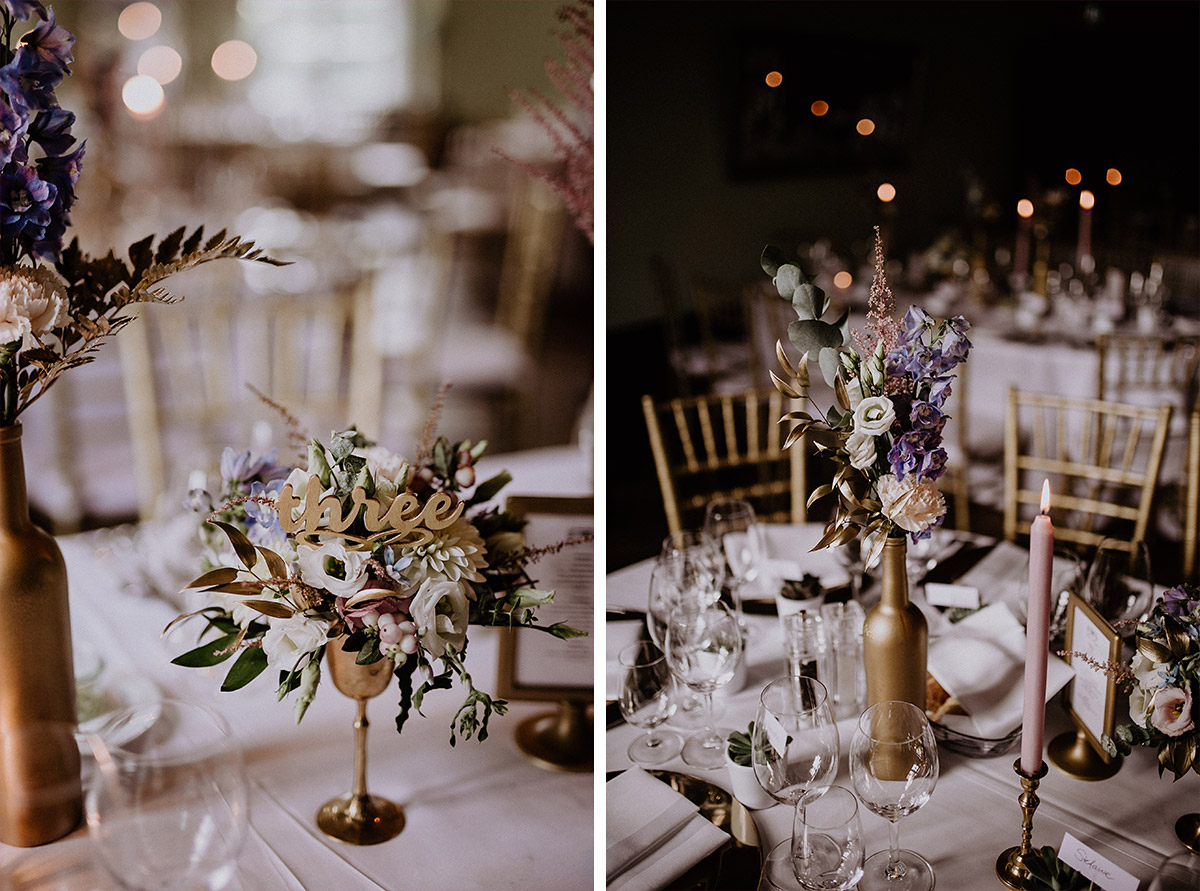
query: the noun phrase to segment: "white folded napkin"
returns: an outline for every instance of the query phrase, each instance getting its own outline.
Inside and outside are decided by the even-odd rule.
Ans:
[[[698,814],[698,807],[682,795],[639,768],[633,767],[606,784],[606,880],[610,888],[631,891],[635,889],[659,887],[677,876],[728,840],[729,836]]]
[[[1024,673],[1026,654],[1026,638],[1024,629],[1006,604],[999,602],[970,615],[955,625],[945,634],[931,641],[928,656],[928,671],[967,711],[973,729],[961,728],[985,738],[1001,738],[1018,727],[1023,719]],[[1047,702],[1075,675],[1072,667],[1051,653],[1048,660],[1046,694]]]
[[[956,580],[958,584],[978,588],[986,604],[1005,602],[1012,604],[1016,615],[1023,616],[1027,607],[1029,551],[1011,542],[1001,541],[978,563]],[[1056,555],[1052,561],[1052,584],[1051,591],[1055,594],[1070,587],[1079,572],[1078,565],[1071,559]]]
[[[826,588],[834,587],[847,583],[849,577],[846,569],[839,561],[834,549],[811,550],[824,533],[823,528],[816,524],[799,525],[764,525],[765,557],[760,577],[752,588],[748,587],[743,593],[743,597],[772,599],[782,579],[800,580],[805,573],[817,576]]]

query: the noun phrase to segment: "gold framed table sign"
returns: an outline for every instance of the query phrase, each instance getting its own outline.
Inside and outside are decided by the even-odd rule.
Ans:
[[[1120,768],[1122,758],[1105,753],[1100,741],[1102,736],[1113,734],[1117,697],[1116,676],[1102,667],[1120,661],[1122,645],[1121,636],[1095,608],[1072,591],[1068,596],[1065,647],[1059,654],[1076,669],[1064,699],[1065,707],[1077,730],[1052,739],[1047,748],[1047,758],[1053,766],[1072,777],[1082,780],[1100,780],[1113,776]]]
[[[529,718],[517,728],[517,745],[534,762],[549,769],[579,771],[592,769],[593,745],[591,703],[593,696],[593,646],[590,638],[569,647],[551,635],[512,629],[500,635],[497,693],[505,699],[557,701],[558,710]],[[525,519],[525,547],[551,549],[529,567],[537,588],[555,590],[555,601],[539,608],[539,620],[549,624],[561,622],[590,631],[594,624],[594,521],[592,497],[514,496],[507,499],[506,510]],[[553,550],[561,542],[573,542],[569,546]]]

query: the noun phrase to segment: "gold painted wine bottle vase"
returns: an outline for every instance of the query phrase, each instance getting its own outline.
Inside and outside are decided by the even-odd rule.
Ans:
[[[909,601],[906,559],[907,544],[903,535],[886,539],[881,558],[882,577],[880,602],[867,613],[863,629],[863,651],[866,677],[867,707],[883,701],[898,700],[910,702],[924,710],[926,702],[926,674],[928,643],[927,621],[919,608]]]
[[[40,845],[66,835],[79,826],[83,811],[80,753],[75,739],[76,707],[66,568],[59,548],[51,536],[31,523],[21,445],[21,424],[0,427],[0,843],[25,847]]]
[[[399,805],[367,792],[367,732],[369,725],[366,714],[368,700],[383,693],[392,683],[394,664],[385,658],[368,665],[356,664],[357,653],[341,650],[343,639],[339,638],[326,644],[325,663],[336,689],[356,701],[354,777],[352,791],[327,801],[318,811],[317,823],[322,832],[347,844],[370,845],[387,841],[397,836],[405,826],[405,813]]]

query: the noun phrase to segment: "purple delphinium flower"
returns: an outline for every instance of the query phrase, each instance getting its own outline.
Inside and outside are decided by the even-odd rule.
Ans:
[[[53,107],[38,112],[28,126],[28,134],[31,141],[39,146],[48,156],[60,156],[67,152],[75,141],[70,130],[75,121],[74,113],[58,107]]]
[[[247,518],[251,524],[262,527],[266,530],[282,535],[282,529],[279,523],[278,513],[272,505],[265,504],[252,500],[245,502],[245,510]],[[252,498],[268,498],[273,501],[277,499],[284,484],[283,479],[276,479],[269,482],[255,481],[251,483],[249,494]]]
[[[39,158],[36,164],[40,178],[57,188],[57,198],[50,209],[51,219],[41,239],[33,245],[32,252],[40,257],[57,257],[61,250],[67,227],[70,222],[69,213],[75,202],[76,196],[74,187],[80,176],[85,145],[81,143],[74,151],[64,155]]]
[[[70,74],[68,67],[74,61],[72,48],[76,38],[68,30],[56,24],[54,12],[50,8],[33,29],[22,37],[19,45],[19,49],[26,49],[36,58],[36,63],[49,68],[57,68],[62,74]]]
[[[940,409],[929,402],[919,401],[913,403],[909,416],[914,430],[931,431],[935,433],[940,433],[945,425],[946,417]]]
[[[220,462],[220,468],[224,490],[234,492],[245,492],[247,484],[258,482],[265,483],[285,479],[292,469],[277,464],[278,450],[272,449],[260,456],[256,456],[249,450],[239,453],[227,446],[223,451]]]
[[[0,174],[0,235],[7,237],[16,237],[29,246],[43,238],[47,227],[51,221],[50,209],[57,198],[57,187],[38,178],[35,168],[19,164],[8,164]]]
[[[1183,584],[1164,592],[1161,608],[1164,613],[1185,622],[1200,606],[1200,587]]]
[[[43,20],[47,18],[47,9],[40,0],[0,0],[1,3],[7,10],[15,21],[23,21],[35,14]]]
[[[25,162],[27,155],[26,143],[24,139],[29,123],[28,118],[14,111],[5,98],[0,97],[0,164],[7,164],[14,160]]]

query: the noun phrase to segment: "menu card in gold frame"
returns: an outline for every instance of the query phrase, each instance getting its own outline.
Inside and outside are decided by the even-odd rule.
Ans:
[[[582,699],[591,702],[593,687],[593,637],[566,642],[545,633],[518,628],[501,636],[497,694],[507,699],[542,700]],[[592,633],[594,612],[594,543],[589,540],[542,557],[528,567],[538,589],[554,589],[554,602],[538,609],[539,624],[562,622]],[[527,520],[524,532],[527,547],[537,548],[590,537],[594,532],[593,497],[512,496],[507,501],[506,510]]]
[[[1084,780],[1099,780],[1113,775],[1120,769],[1121,758],[1109,756],[1103,749],[1100,740],[1103,735],[1111,735],[1114,730],[1118,683],[1114,674],[1095,667],[1119,662],[1123,643],[1119,634],[1092,605],[1070,591],[1067,607],[1067,620],[1063,658],[1075,667],[1075,676],[1064,699],[1065,706],[1077,729],[1075,733],[1062,734],[1049,743],[1047,754],[1050,763],[1070,776]]]
[[[516,727],[516,746],[534,763],[550,770],[591,771],[593,764],[592,702],[593,694],[593,636],[567,641],[530,629],[514,629],[501,633],[497,693],[506,699],[557,701],[557,711],[533,715]],[[549,625],[560,621],[592,633],[594,625],[594,521],[592,497],[513,496],[507,500],[507,510],[526,519],[525,542],[529,548],[550,547],[563,542],[578,542],[538,558],[528,569],[538,588],[555,590],[555,602],[539,608],[538,620]]]

